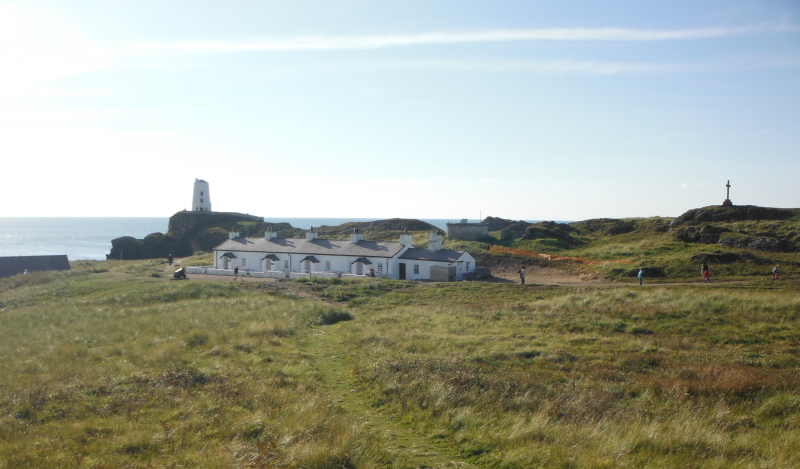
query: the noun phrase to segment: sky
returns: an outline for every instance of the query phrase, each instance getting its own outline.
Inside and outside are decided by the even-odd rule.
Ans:
[[[490,216],[514,219],[578,220],[606,217],[675,217],[689,209],[723,203],[729,179],[733,204],[800,208],[800,3],[795,0],[656,1],[491,0],[318,1],[0,0],[0,217],[167,216],[190,207],[195,177],[209,181],[212,210],[242,212],[268,217],[408,218],[473,219]]]

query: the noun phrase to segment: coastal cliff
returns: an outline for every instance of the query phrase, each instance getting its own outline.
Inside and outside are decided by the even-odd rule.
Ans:
[[[188,256],[200,251],[209,251],[226,239],[230,230],[238,231],[243,236],[253,236],[270,229],[277,232],[282,236],[298,235],[302,231],[293,227],[288,223],[264,223],[263,218],[234,212],[198,212],[182,211],[170,216],[167,233],[151,233],[143,239],[137,239],[129,236],[113,239],[111,252],[106,255],[107,259],[121,259],[126,260],[164,258],[171,254],[176,257]]]

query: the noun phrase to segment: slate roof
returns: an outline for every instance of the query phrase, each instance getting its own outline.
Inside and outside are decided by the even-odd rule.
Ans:
[[[327,255],[369,257],[391,258],[403,249],[403,245],[398,242],[379,242],[362,240],[355,244],[347,240],[316,239],[309,241],[302,239],[273,238],[269,240],[262,238],[240,238],[228,239],[213,250],[218,251],[232,251],[299,254],[310,255]]]
[[[456,262],[465,251],[447,250],[443,249],[438,251],[429,251],[424,249],[412,248],[404,252],[399,258],[409,260],[420,260],[444,262]]]

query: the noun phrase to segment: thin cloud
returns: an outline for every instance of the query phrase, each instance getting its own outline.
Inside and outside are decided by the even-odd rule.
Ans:
[[[754,26],[733,28],[716,27],[668,30],[629,29],[625,28],[577,28],[507,29],[471,32],[435,32],[411,34],[322,37],[307,37],[280,39],[258,39],[246,41],[193,41],[143,44],[126,49],[127,52],[145,52],[153,50],[213,51],[256,51],[352,50],[424,45],[491,42],[526,41],[623,41],[632,42],[706,39],[743,34],[768,28]],[[782,30],[773,26],[771,30]]]

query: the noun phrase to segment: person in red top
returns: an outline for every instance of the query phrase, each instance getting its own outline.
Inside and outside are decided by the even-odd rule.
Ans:
[[[702,273],[703,282],[710,282],[710,273],[708,265],[704,262],[701,266],[701,275]]]

